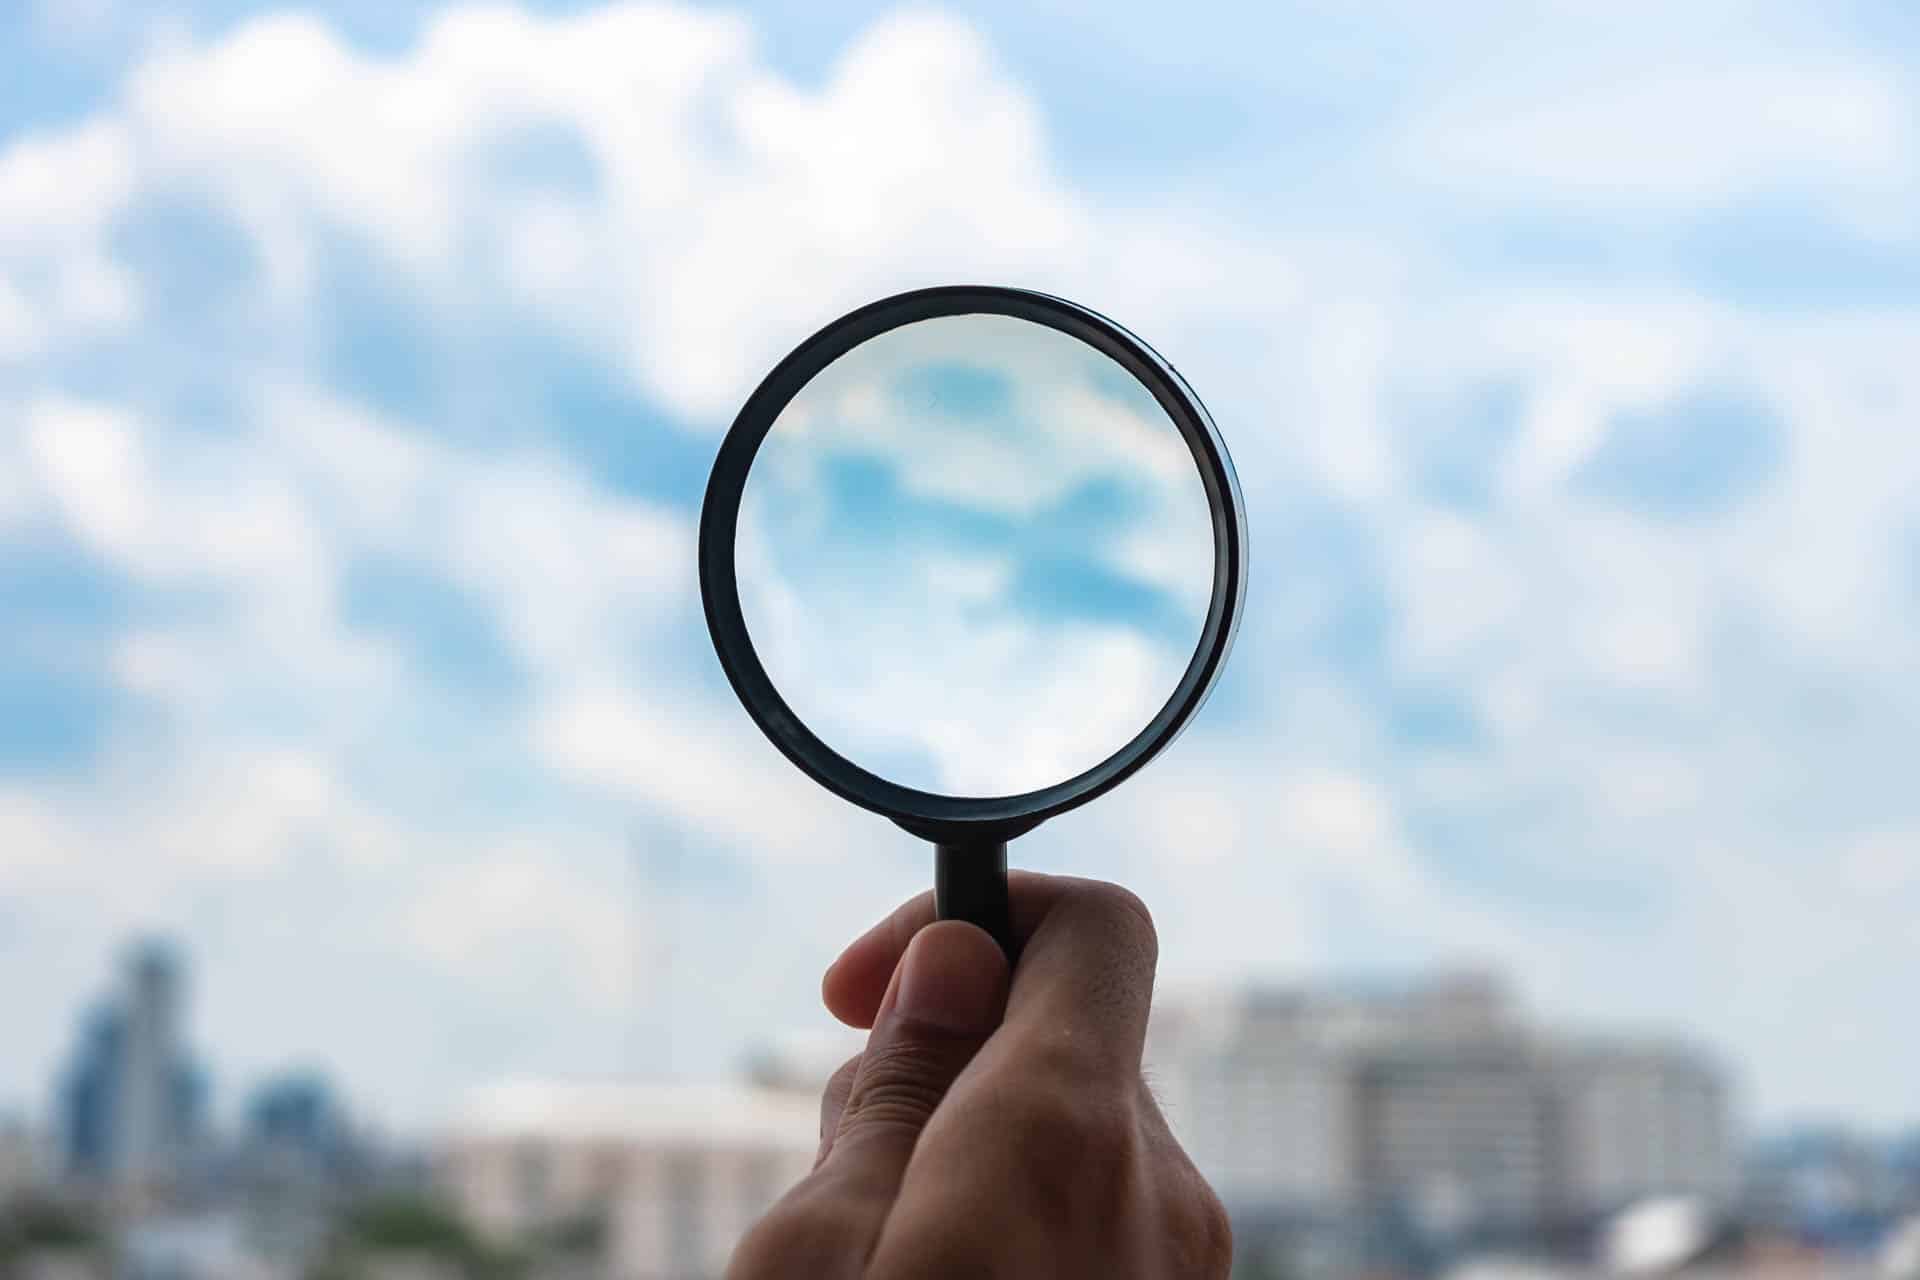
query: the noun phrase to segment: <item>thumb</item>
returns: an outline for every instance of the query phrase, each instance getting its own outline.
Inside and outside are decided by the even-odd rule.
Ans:
[[[940,921],[924,927],[913,936],[889,983],[822,1163],[821,1174],[847,1177],[890,1202],[897,1191],[917,1138],[952,1083],[1002,1021],[1011,973],[1003,950],[985,931],[962,921]]]
[[[914,934],[892,976],[825,1151],[813,1173],[796,1185],[745,1237],[736,1250],[727,1275],[734,1278],[853,1275],[863,1270],[895,1201],[920,1134],[955,1079],[1002,1021],[1009,983],[1009,964],[999,945],[980,928],[957,920],[931,923]]]

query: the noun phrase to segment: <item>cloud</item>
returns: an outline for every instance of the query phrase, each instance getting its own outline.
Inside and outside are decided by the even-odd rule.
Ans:
[[[451,10],[431,23],[408,59],[392,63],[357,55],[317,19],[290,15],[259,18],[212,47],[187,47],[143,65],[132,81],[130,121],[150,173],[208,185],[251,237],[284,306],[296,306],[315,284],[314,227],[348,228],[424,285],[443,289],[474,274],[572,332],[579,333],[696,426],[715,427],[792,333],[872,294],[906,262],[920,261],[945,276],[1028,274],[1081,242],[1078,212],[1047,171],[1036,119],[1023,96],[999,79],[975,33],[955,19],[923,13],[883,21],[844,54],[822,94],[800,93],[758,65],[750,30],[739,18],[660,6],[616,5],[554,22],[502,7]],[[582,156],[584,183],[500,185],[488,157],[536,127],[568,141]],[[765,234],[770,211],[778,211],[779,235]]]
[[[843,839],[839,809],[770,748],[754,740],[741,712],[712,704],[696,708],[641,703],[620,689],[584,687],[549,700],[538,712],[529,735],[535,753],[550,766],[613,792],[682,816],[688,829],[766,857],[819,859]]]
[[[458,979],[528,999],[556,979],[587,994],[589,1007],[604,1015],[618,1012],[622,1001],[632,996],[630,972],[637,959],[633,926],[624,903],[568,874],[549,847],[537,844],[511,844],[445,872],[424,892],[410,919],[410,935],[426,958]]]
[[[44,352],[56,341],[121,331],[134,320],[140,303],[135,285],[113,261],[101,239],[105,221],[127,199],[136,181],[129,138],[120,123],[101,119],[52,138],[21,138],[0,151],[0,362],[19,362]]]
[[[1700,58],[1683,44],[1665,57],[1593,60],[1569,67],[1563,60],[1543,66],[1522,60],[1435,103],[1412,120],[1398,145],[1396,159],[1417,176],[1482,204],[1523,207],[1546,202],[1584,218],[1679,211],[1715,211],[1755,197],[1804,196],[1847,219],[1892,230],[1891,205],[1911,192],[1915,179],[1911,89],[1894,66],[1858,56],[1780,58],[1775,48],[1747,58]]]

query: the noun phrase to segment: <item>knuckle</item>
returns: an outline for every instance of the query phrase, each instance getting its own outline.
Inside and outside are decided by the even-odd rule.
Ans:
[[[843,1098],[850,1092],[853,1080],[862,1062],[862,1055],[856,1054],[845,1061],[830,1075],[825,1091],[829,1095],[836,1095]]]
[[[1195,1177],[1169,1216],[1167,1239],[1177,1252],[1178,1274],[1192,1276],[1200,1280],[1223,1280],[1231,1270],[1233,1242],[1231,1221],[1223,1204],[1209,1186]]]
[[[1155,928],[1151,912],[1142,898],[1132,890],[1111,882],[1102,882],[1097,887],[1096,894],[1105,905],[1114,910],[1124,912],[1135,918],[1139,924],[1152,932]]]
[[[979,1231],[974,1223],[960,1221],[937,1223],[918,1221],[897,1232],[890,1231],[884,1255],[874,1260],[865,1280],[991,1280],[1016,1273],[1008,1271],[1008,1250],[1000,1232],[990,1236]]]
[[[1054,1086],[1025,1088],[1007,1098],[1004,1118],[1023,1177],[1037,1197],[1037,1207],[1050,1216],[1073,1223],[1105,1215],[1124,1207],[1138,1184],[1139,1144],[1129,1107],[1123,1102],[1104,1098],[1095,1093]]]
[[[840,1066],[830,1077],[823,1091],[821,1101],[821,1137],[828,1136],[846,1105],[851,1092],[853,1080],[861,1062],[860,1056],[856,1055]]]
[[[842,1123],[844,1128],[859,1125],[887,1126],[897,1124],[921,1128],[940,1103],[955,1072],[942,1048],[918,1041],[903,1040],[869,1050],[851,1083]]]
[[[1023,1046],[1023,1073],[1034,1093],[1040,1098],[1056,1098],[1086,1113],[1119,1112],[1131,1123],[1138,1114],[1137,1086],[1123,1082],[1138,1079],[1124,1054],[1103,1036],[1063,1028],[1031,1035]]]
[[[826,1269],[834,1262],[863,1253],[868,1220],[855,1206],[832,1198],[801,1195],[791,1196],[768,1212],[738,1243],[729,1262],[726,1280],[776,1280],[808,1268]]]
[[[1156,1105],[1143,1092],[1143,1108],[1153,1108],[1148,1113],[1147,1158],[1157,1173],[1161,1227],[1160,1235],[1174,1259],[1176,1274],[1200,1277],[1226,1277],[1232,1265],[1233,1234],[1230,1216],[1221,1200],[1168,1129]]]
[[[1136,893],[1120,885],[1098,881],[1085,890],[1089,908],[1096,911],[1150,956],[1157,957],[1158,949],[1157,931],[1150,909]]]

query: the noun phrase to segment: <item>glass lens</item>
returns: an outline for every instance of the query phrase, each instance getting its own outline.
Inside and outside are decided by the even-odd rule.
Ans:
[[[1200,640],[1211,591],[1214,552],[1208,501],[1187,443],[1145,386],[1117,362],[1073,336],[1034,322],[996,315],[963,315],[914,322],[866,341],[821,371],[787,404],[755,457],[744,492],[735,554],[743,612],[755,650],[786,703],[826,744],[870,772],[922,791],[972,797],[1020,794],[1067,780],[1107,759],[1146,726],[1173,693]]]

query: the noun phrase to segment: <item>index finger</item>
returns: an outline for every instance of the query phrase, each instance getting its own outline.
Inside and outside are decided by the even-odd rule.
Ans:
[[[1015,871],[1009,876],[1013,931],[1021,945],[999,1041],[1011,1040],[1025,1045],[1024,1053],[1049,1048],[1086,1060],[1085,1065],[1137,1076],[1157,956],[1157,939],[1147,908],[1129,890],[1104,882]],[[848,948],[826,973],[822,996],[835,1015],[854,1026],[867,1027],[911,936],[935,917],[930,893],[908,901]]]
[[[913,935],[936,919],[934,895],[927,891],[908,900],[845,949],[827,970],[822,983],[823,1002],[834,1016],[848,1025],[861,1030],[870,1029],[888,984]],[[1017,870],[1009,872],[1009,893],[1013,933],[1023,942],[1064,887],[1078,881]]]
[[[1088,880],[1063,880],[1026,939],[1014,972],[1002,1025],[989,1043],[983,1070],[1001,1063],[1017,1071],[1045,1067],[1087,1084],[1109,1084],[1129,1093],[1139,1080],[1158,953],[1157,935],[1147,908],[1134,893],[1111,883]]]

